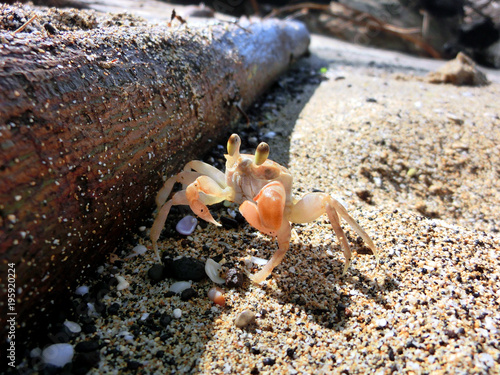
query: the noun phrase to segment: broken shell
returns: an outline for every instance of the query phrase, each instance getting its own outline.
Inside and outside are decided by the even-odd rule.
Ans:
[[[216,304],[220,306],[224,306],[225,305],[225,301],[224,292],[221,288],[215,287],[214,287],[209,290],[208,295],[209,299],[213,301]]]
[[[170,286],[169,291],[170,291],[177,294],[191,287],[192,284],[191,281],[178,281],[180,282],[176,282]]]
[[[218,284],[224,284],[225,280],[219,276],[219,272],[222,267],[221,266],[221,265],[210,258],[208,258],[205,265],[205,271],[209,278],[214,282]]]
[[[129,282],[123,277],[119,275],[116,275],[115,277],[118,282],[117,289],[119,291],[126,289],[130,286]]]
[[[197,223],[197,219],[190,215],[188,215],[182,219],[177,223],[176,228],[177,232],[178,232],[183,235],[188,235],[192,234],[196,227]]]

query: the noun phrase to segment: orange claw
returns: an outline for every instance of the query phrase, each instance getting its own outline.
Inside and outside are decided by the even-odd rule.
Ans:
[[[189,185],[186,189],[186,197],[189,203],[189,205],[193,212],[200,217],[200,218],[217,226],[221,226],[221,224],[216,221],[211,214],[207,206],[200,200],[200,196],[199,192],[201,191],[200,182],[199,184],[199,177],[196,181]]]

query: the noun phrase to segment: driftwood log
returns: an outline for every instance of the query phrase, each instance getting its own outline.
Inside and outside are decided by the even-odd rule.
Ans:
[[[306,52],[309,41],[307,30],[300,23],[271,20],[263,22],[215,23],[199,27],[173,19],[172,25],[154,26],[130,16],[102,16],[90,11],[61,10],[2,5],[0,9],[3,20],[0,26],[0,244],[1,316],[7,317],[7,264],[14,264],[16,275],[16,301],[14,307],[18,326],[43,321],[41,311],[57,305],[83,272],[102,263],[105,256],[116,249],[122,236],[140,226],[154,209],[154,197],[162,182],[161,176],[176,173],[186,161],[198,157],[212,146],[219,135],[224,134],[240,115],[237,105],[246,108],[288,67],[292,59]],[[31,18],[32,22],[21,31],[15,29]]]

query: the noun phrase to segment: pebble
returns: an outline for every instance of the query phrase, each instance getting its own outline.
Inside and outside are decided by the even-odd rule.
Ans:
[[[178,308],[177,308],[173,310],[173,317],[177,319],[181,318],[182,314],[182,310]]]
[[[74,354],[74,350],[72,344],[62,343],[57,343],[49,346],[42,351],[42,360],[45,364],[52,365],[58,367],[63,367],[72,361]]]
[[[205,264],[197,259],[189,257],[183,257],[173,261],[172,268],[173,266],[173,276],[178,280],[186,280],[199,281],[207,277],[205,270]]]
[[[234,268],[230,268],[226,273],[226,277],[225,282],[226,286],[230,287],[231,288],[241,288],[244,282],[244,274],[240,271]]]
[[[176,228],[177,232],[183,235],[189,235],[193,233],[195,229],[198,222],[198,220],[194,217],[190,215],[187,215],[177,223]]]
[[[236,327],[241,328],[243,328],[254,322],[255,318],[255,314],[253,311],[249,310],[245,310],[242,312],[236,317],[234,322]]]
[[[165,266],[160,264],[154,264],[148,271],[148,277],[155,283],[156,283],[165,279]]]
[[[63,324],[69,332],[73,334],[77,334],[81,332],[82,328],[81,327],[78,323],[66,320]]]
[[[197,296],[197,295],[196,291],[192,288],[188,288],[184,290],[183,290],[180,297],[182,301],[188,301]]]
[[[230,217],[225,216],[221,216],[220,219],[220,221],[222,225],[225,229],[236,229],[239,227],[239,223],[237,220]]]
[[[384,328],[386,327],[388,323],[387,320],[382,318],[383,319],[377,319],[375,322],[375,323],[378,329],[379,328]]]

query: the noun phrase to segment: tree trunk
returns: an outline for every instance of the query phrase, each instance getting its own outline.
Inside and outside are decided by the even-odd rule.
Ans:
[[[2,294],[6,293],[7,263],[15,264],[17,292],[15,310],[19,324],[39,319],[40,310],[61,297],[87,267],[94,268],[117,247],[123,234],[136,229],[153,213],[155,195],[162,183],[161,175],[172,175],[188,160],[198,157],[212,147],[219,136],[226,133],[239,116],[235,102],[245,108],[290,65],[290,60],[306,52],[309,40],[307,30],[298,23],[273,20],[240,24],[225,23],[209,26],[193,26],[177,23],[173,26],[151,26],[130,16],[98,16],[94,13],[2,5],[0,11],[15,9],[29,20],[36,12],[37,18],[22,32],[13,33],[6,24],[0,24],[0,242]],[[2,297],[1,314],[7,316],[6,298]]]

